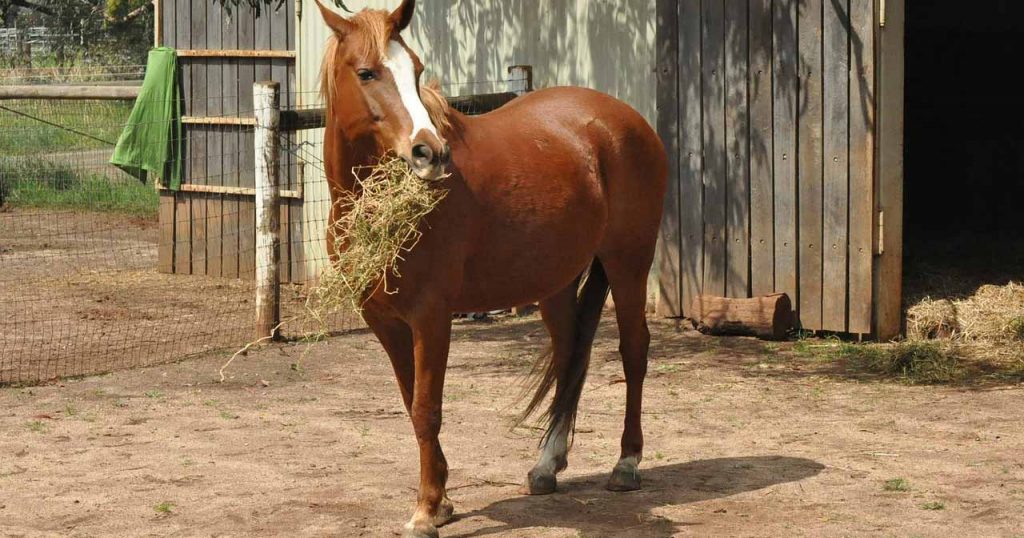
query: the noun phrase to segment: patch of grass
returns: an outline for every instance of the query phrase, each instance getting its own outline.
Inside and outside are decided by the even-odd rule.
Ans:
[[[147,391],[143,394],[148,398],[153,399],[162,398],[165,394],[158,390],[149,390],[151,391]]]
[[[66,403],[64,411],[67,416],[72,417],[78,414],[77,408],[72,404],[70,403]]]
[[[154,510],[159,514],[164,515],[168,515],[173,513],[174,508],[176,508],[176,504],[169,501],[164,501],[154,506]]]
[[[0,155],[35,155],[41,153],[69,152],[76,150],[102,149],[111,147],[107,142],[116,142],[135,104],[130,102],[27,100],[5,101],[2,105],[20,114],[0,109]],[[67,128],[60,128],[26,116],[38,118]],[[103,141],[96,140],[76,133],[72,130],[90,135]]]
[[[896,492],[905,492],[910,491],[910,486],[909,482],[902,478],[894,478],[885,481],[883,487],[883,491]]]
[[[77,169],[69,164],[26,158],[1,158],[0,163],[0,189],[3,189],[5,202],[12,207],[90,211],[118,213],[143,217],[156,217],[159,207],[159,195],[153,187],[131,179],[112,179],[101,174]]]
[[[27,428],[31,431],[37,433],[44,433],[49,430],[49,426],[45,423],[38,420],[34,420],[27,423]]]
[[[897,344],[883,345],[845,345],[840,348],[840,355],[853,364],[875,373],[895,376],[912,383],[927,384],[947,383],[956,381],[962,374],[961,362],[954,349],[947,349],[935,342],[902,342]]]
[[[943,502],[937,501],[932,501],[934,502],[929,502],[922,505],[921,506],[922,509],[927,510],[938,511],[943,510],[946,508]]]
[[[241,416],[236,413],[228,411],[221,411],[220,414],[221,418],[229,420],[235,420],[241,418],[239,417]]]

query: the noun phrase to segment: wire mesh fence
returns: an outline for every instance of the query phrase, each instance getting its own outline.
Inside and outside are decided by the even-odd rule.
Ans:
[[[253,111],[236,95],[203,96],[222,104],[216,109],[234,112],[186,124],[180,147],[185,179],[180,190],[170,190],[165,181],[143,183],[108,162],[132,109],[133,102],[0,99],[0,384],[24,384],[176,361],[202,354],[230,352],[254,340],[256,258]],[[282,335],[289,339],[349,330],[363,325],[353,314],[340,312],[329,318],[325,328],[304,313],[307,291],[329,262],[327,243],[331,196],[324,173],[322,129],[280,134],[281,252],[280,261]],[[506,91],[508,81],[489,81],[443,86],[448,95]],[[289,98],[288,103],[312,103],[295,109],[319,107],[316,92]],[[464,101],[462,111],[473,114],[472,101]]]

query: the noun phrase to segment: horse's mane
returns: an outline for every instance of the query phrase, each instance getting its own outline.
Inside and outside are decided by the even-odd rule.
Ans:
[[[364,9],[349,19],[357,26],[355,32],[365,34],[360,38],[346,40],[359,48],[351,52],[362,58],[384,58],[393,31],[386,11]],[[434,80],[420,86],[420,96],[433,124],[443,134],[449,132],[452,127],[450,115],[452,109],[441,91],[439,82]],[[336,80],[334,75],[341,60],[340,40],[336,34],[332,33],[328,40],[320,69],[321,96],[327,104],[336,96]]]

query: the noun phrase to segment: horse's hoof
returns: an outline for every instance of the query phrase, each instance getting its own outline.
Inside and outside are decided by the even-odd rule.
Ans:
[[[526,493],[530,495],[548,495],[554,493],[557,488],[557,480],[555,474],[543,474],[530,471],[528,474]]]
[[[429,525],[424,523],[414,524],[410,522],[405,527],[402,534],[402,538],[439,538],[439,534],[437,529],[434,525]]]
[[[622,492],[635,491],[641,489],[641,477],[636,464],[631,464],[619,463],[613,470],[606,487],[607,490],[615,492]]]
[[[454,512],[454,508],[453,504],[449,498],[445,497],[441,501],[438,507],[437,513],[432,520],[435,526],[439,527],[449,522],[453,519]]]

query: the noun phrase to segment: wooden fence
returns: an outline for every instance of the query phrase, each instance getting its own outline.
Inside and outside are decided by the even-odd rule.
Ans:
[[[660,275],[660,313],[683,316],[698,294],[744,297],[784,292],[791,296],[802,329],[872,334],[872,266],[880,215],[875,210],[875,3],[870,0],[659,0],[659,130],[670,152],[672,178],[664,217],[658,271]]]

